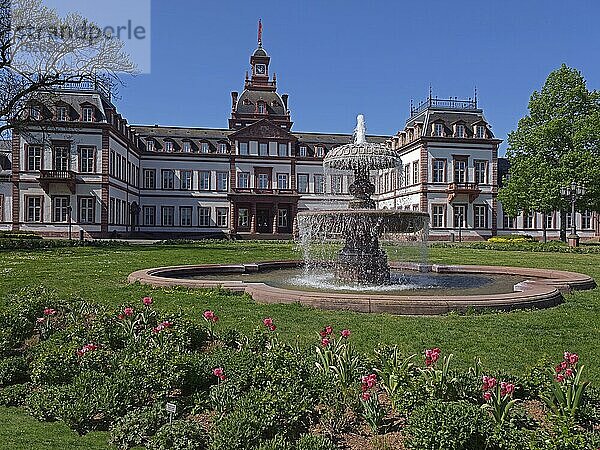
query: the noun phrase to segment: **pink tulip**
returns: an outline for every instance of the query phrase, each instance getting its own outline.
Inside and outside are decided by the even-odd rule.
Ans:
[[[571,377],[573,374],[573,370],[571,368],[567,368],[569,369],[566,369],[564,374],[566,378]]]
[[[331,335],[333,331],[333,328],[331,326],[327,326],[326,325],[325,330],[326,335]]]
[[[321,341],[321,345],[324,347],[326,347],[330,344],[330,340],[327,338],[323,338]]]
[[[492,396],[491,392],[487,391],[483,393],[483,397],[485,401],[489,401],[490,400]]]
[[[221,367],[213,369],[213,375],[217,377],[222,381],[224,381],[226,377],[225,376],[224,371]]]
[[[371,398],[371,394],[368,392],[363,392],[361,397],[363,401],[367,401]]]
[[[56,310],[55,310],[51,308],[45,308],[43,312],[43,314],[47,316],[51,316],[56,314]]]
[[[263,324],[267,327],[269,327],[273,325],[273,319],[269,317],[264,319],[263,320]]]
[[[577,364],[579,358],[577,354],[574,353],[570,355],[569,360],[570,364],[573,365]]]
[[[143,298],[142,301],[145,306],[149,306],[150,305],[153,303],[153,298],[147,296]]]
[[[123,312],[125,316],[132,316],[134,312],[134,309],[131,307],[128,307],[124,308]]]
[[[564,375],[559,373],[560,374],[556,375],[555,379],[560,383],[562,383],[565,379]]]
[[[349,337],[351,333],[349,329],[345,329],[341,331],[341,335],[343,338],[347,338]]]
[[[207,320],[213,320],[214,316],[215,318],[215,314],[214,312],[210,310],[206,310],[203,314],[203,317]]]
[[[42,323],[46,320],[45,319],[44,317],[40,317],[36,319],[36,323]]]

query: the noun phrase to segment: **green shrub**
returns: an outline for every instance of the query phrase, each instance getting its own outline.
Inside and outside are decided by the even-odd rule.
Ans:
[[[186,420],[176,420],[171,423],[162,426],[156,434],[148,441],[147,448],[153,450],[203,450],[208,448],[208,435],[198,423]]]
[[[68,402],[71,400],[65,394],[63,386],[43,386],[33,390],[27,399],[25,406],[31,415],[38,420],[43,421],[54,421],[60,418],[61,406],[64,402]]]
[[[277,435],[277,436],[267,441],[261,443],[257,448],[257,450],[293,450],[292,444],[290,444],[282,435]]]
[[[296,444],[296,450],[335,450],[336,447],[330,439],[324,436],[319,435],[305,434],[300,437]]]
[[[464,401],[454,402],[445,402],[433,399],[423,406],[416,409],[410,416],[406,430],[408,437],[406,443],[407,447],[422,450],[480,450],[485,448],[487,437],[491,434],[493,427],[489,417],[477,406]]]
[[[78,358],[76,352],[79,346],[74,342],[64,344],[54,341],[46,341],[36,347],[34,356],[31,365],[31,377],[34,383],[39,384],[58,385],[70,383],[79,372]]]
[[[118,448],[125,450],[137,446],[145,445],[151,437],[155,435],[160,428],[168,422],[168,417],[164,405],[158,403],[157,405],[138,408],[129,412],[124,416],[116,420],[110,428],[110,438],[109,442]]]
[[[23,383],[29,381],[28,364],[24,358],[20,356],[16,356],[14,357],[8,357],[0,360],[0,387]]]
[[[25,383],[23,384],[14,384],[0,389],[0,405],[5,406],[24,406],[32,390],[32,385],[29,383]]]

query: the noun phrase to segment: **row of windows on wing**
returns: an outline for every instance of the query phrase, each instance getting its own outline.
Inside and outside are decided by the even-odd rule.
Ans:
[[[287,143],[268,142],[250,141],[247,142],[241,141],[237,143],[237,155],[280,156],[284,157],[289,156],[289,148]],[[325,147],[322,145],[314,145],[312,148],[304,144],[298,144],[296,150],[296,156],[301,157],[314,157],[321,158],[325,156]]]
[[[430,131],[431,136],[438,137],[471,138],[483,139],[489,137],[487,126],[482,122],[469,128],[463,123],[454,123],[451,127],[447,127],[443,121],[439,120],[432,122]],[[408,128],[400,133],[392,139],[396,148],[417,139],[422,135],[423,123],[415,123],[414,126]]]
[[[245,106],[249,106],[254,104],[255,108],[255,113],[258,114],[264,115],[268,114],[268,108],[269,110],[267,103],[263,101],[258,101],[254,103],[250,100],[246,98],[243,102],[244,107]],[[272,107],[276,107],[281,106],[278,101],[274,100],[273,100],[270,105]]]
[[[554,212],[547,214],[533,212],[525,213],[520,214],[523,229],[528,229],[537,230],[545,226],[547,230],[561,230],[561,221],[560,212]],[[593,229],[592,211],[585,211],[581,213],[576,213],[576,225],[578,229]],[[508,229],[512,229],[517,228],[519,220],[506,214],[503,217],[503,228]],[[568,212],[565,218],[565,229],[572,228],[572,213]]]
[[[80,105],[80,111],[76,110],[69,105],[65,104],[58,104],[51,109],[41,105],[34,105],[29,107],[28,118],[35,121],[46,120],[52,120],[62,122],[74,121],[89,122],[95,122],[101,120],[101,113],[92,104],[84,104]]]
[[[77,209],[73,208],[71,204],[71,198],[68,196],[53,196],[51,199],[51,216],[46,218],[44,202],[45,197],[40,195],[25,195],[25,202],[26,207],[25,214],[25,221],[41,223],[49,221],[59,223],[65,223],[70,221],[74,221],[78,223],[96,223],[96,206],[99,204],[95,197],[81,196],[77,196]]]
[[[401,187],[405,187],[416,185],[421,182],[420,165],[420,160],[416,160],[411,163],[404,164],[401,172],[394,170],[380,173],[373,181],[380,193],[392,191]],[[454,159],[452,162],[453,183],[463,183],[488,184],[489,162],[486,160],[473,160],[473,167],[468,167],[468,159]],[[436,183],[447,183],[449,177],[447,171],[447,159],[433,159],[431,166],[431,182]]]
[[[146,146],[148,152],[162,152],[171,153],[175,152],[194,153],[202,153],[206,154],[211,153],[227,154],[229,149],[227,142],[219,142],[215,145],[207,141],[201,141],[197,143],[191,140],[183,140],[180,144],[174,140],[164,139],[162,143],[160,141],[152,139],[146,139]]]
[[[70,171],[77,167],[77,172],[86,173],[96,173],[96,148],[92,146],[78,146],[76,154],[72,154],[70,148],[66,146],[53,146],[52,153],[51,167],[48,167],[44,157],[44,150],[42,146],[29,145],[25,154],[25,166],[27,171],[39,171],[49,169],[57,171]]]

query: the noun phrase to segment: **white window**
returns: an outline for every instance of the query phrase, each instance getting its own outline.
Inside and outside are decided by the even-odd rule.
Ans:
[[[207,142],[202,142],[200,147],[201,153],[205,153],[203,154],[209,153],[209,143]]]
[[[487,209],[486,205],[474,205],[474,228],[487,228]]]
[[[188,170],[185,170],[180,172],[180,188],[183,190],[192,190],[192,171]]]
[[[444,132],[444,127],[442,123],[435,123],[434,126],[434,136],[440,137],[443,136]]]
[[[147,149],[149,152],[153,152],[155,149],[154,143],[155,145],[155,143],[153,139],[149,139],[146,141]]]
[[[466,211],[466,206],[464,205],[455,205],[454,204],[453,209],[454,228],[466,228],[466,218],[467,220]]]
[[[192,226],[192,207],[184,206],[180,208],[180,226],[184,227],[188,227]]]
[[[80,157],[79,168],[80,172],[85,173],[94,173],[95,169],[95,148],[91,147],[81,147],[79,150],[79,159]]]
[[[324,157],[324,147],[322,146],[315,146],[315,156],[318,157]]]
[[[297,189],[299,193],[308,193],[309,191],[309,185],[308,187],[309,181],[308,174],[298,174],[298,182]]]
[[[260,114],[264,114],[265,112],[265,104],[261,102],[259,102],[257,106],[258,113]]]
[[[198,226],[201,227],[209,227],[211,224],[211,208],[209,207],[198,207]]]
[[[217,191],[227,191],[228,189],[228,172],[217,172]]]
[[[243,228],[248,228],[249,226],[249,210],[246,208],[239,208],[238,211],[238,227]]]
[[[454,160],[454,182],[457,183],[465,183],[466,181],[466,164],[467,164],[466,160],[461,159],[459,160]]]
[[[270,184],[269,175],[265,173],[259,173],[257,179],[258,177],[258,189],[270,189]]]
[[[145,169],[143,170],[144,174],[144,188],[147,189],[155,189],[156,170],[154,169]]]
[[[547,229],[552,229],[554,228],[553,223],[553,218],[554,218],[552,213],[548,214],[545,214],[546,228]]]
[[[535,212],[531,212],[525,215],[525,228],[528,229],[534,229],[535,227]]]
[[[80,198],[79,211],[79,221],[82,223],[94,223],[95,201],[94,197],[86,197]]]
[[[314,176],[314,187],[315,193],[319,194],[323,194],[325,191],[324,176],[321,174],[317,174],[315,175]]]
[[[28,196],[27,199],[27,222],[42,222],[42,196]]]
[[[306,157],[307,155],[307,147],[305,146],[300,146],[299,151],[299,156],[302,157]]]
[[[413,170],[413,175],[412,173],[413,180],[413,184],[417,184],[419,181],[419,161],[415,161],[412,166]]]
[[[199,190],[207,191],[211,189],[211,185],[210,181],[211,175],[210,171],[200,171],[199,174]]]
[[[66,147],[54,147],[54,154],[53,169],[59,171],[68,171],[70,167],[70,160],[69,149]]]
[[[278,156],[283,157],[289,156],[288,155],[288,145],[284,143],[279,143],[278,148]]]
[[[246,142],[240,142],[238,145],[240,155],[248,155],[248,143]]]
[[[460,124],[457,124],[456,127],[456,137],[462,138],[465,137],[465,129],[464,125]]]
[[[227,144],[225,143],[219,143],[218,146],[218,152],[221,154],[226,154],[227,152]]]
[[[332,175],[331,178],[331,189],[333,194],[341,194],[343,190],[343,180],[341,175]]]
[[[433,176],[432,181],[435,183],[440,183],[445,182],[445,172],[446,160],[444,159],[437,159],[433,160]]]
[[[42,166],[42,147],[38,146],[29,146],[27,153],[27,169],[30,171],[37,171],[41,170]]]
[[[268,144],[263,142],[259,143],[259,155],[262,156],[267,156],[268,154]]]
[[[432,205],[432,227],[435,228],[443,228],[445,225],[445,207],[442,205]]]
[[[475,182],[478,184],[487,184],[487,161],[483,160],[479,161],[475,161]]]
[[[238,180],[237,187],[240,188],[249,188],[249,183],[250,173],[246,172],[238,172]]]
[[[56,109],[56,120],[59,121],[67,121],[68,119],[68,111],[66,106],[58,106]]]
[[[173,142],[171,141],[165,141],[164,151],[169,153],[173,152]]]
[[[183,152],[189,153],[190,151],[191,153],[191,142],[189,141],[184,141],[183,144]]]
[[[168,169],[164,170],[162,170],[162,186],[161,186],[163,190],[170,190],[174,189],[174,170]]]
[[[53,197],[53,222],[67,222],[69,215],[69,197],[64,197]]]
[[[581,228],[584,229],[591,229],[592,227],[592,215],[590,211],[586,211],[581,214]]]
[[[161,218],[162,220],[161,225],[164,226],[174,226],[174,207],[172,206],[162,206],[161,209]]]
[[[280,228],[287,228],[288,226],[288,209],[278,209],[277,216],[277,226]]]
[[[410,175],[410,165],[408,164],[404,166],[404,186],[408,186],[411,184]]]
[[[228,208],[216,208],[216,218],[217,226],[221,228],[227,228],[228,226]]]
[[[485,138],[486,136],[486,126],[484,125],[478,125],[477,128],[477,138]]]
[[[82,110],[82,121],[85,122],[93,122],[94,117],[93,116],[93,108],[91,107],[83,107]]]
[[[515,228],[515,219],[506,214],[504,214],[503,217],[503,228],[506,229],[510,229]]]
[[[143,209],[143,215],[144,225],[149,226],[154,226],[156,222],[156,207],[154,206],[144,206]]]
[[[277,177],[277,188],[280,189],[288,189],[288,175],[286,174],[278,174]]]

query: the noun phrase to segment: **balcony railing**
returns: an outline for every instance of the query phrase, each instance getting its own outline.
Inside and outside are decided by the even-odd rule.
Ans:
[[[447,192],[448,196],[448,201],[451,202],[455,199],[457,195],[462,194],[466,194],[469,198],[469,202],[471,203],[478,197],[481,192],[478,184],[474,182],[453,182],[448,184]]]
[[[111,99],[111,93],[109,88],[102,81],[98,80],[86,80],[84,81],[79,81],[65,82],[57,86],[58,90],[74,91],[93,92],[97,92],[104,96],[109,102]]]
[[[232,192],[239,194],[254,194],[258,195],[262,194],[273,195],[292,195],[296,194],[296,191],[291,189],[276,189],[254,188],[232,188]]]
[[[40,184],[45,191],[48,191],[50,183],[64,183],[68,186],[72,193],[75,193],[76,181],[77,183],[76,175],[73,171],[67,170],[41,170],[38,180]]]
[[[414,106],[411,105],[411,117],[418,114],[428,108],[437,108],[457,110],[477,110],[477,100],[473,99],[461,100],[457,98],[441,99],[431,97]]]

